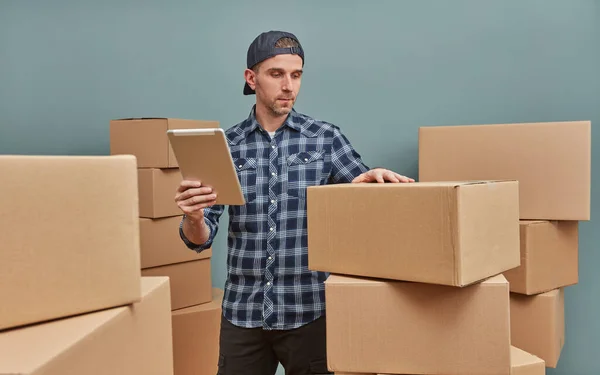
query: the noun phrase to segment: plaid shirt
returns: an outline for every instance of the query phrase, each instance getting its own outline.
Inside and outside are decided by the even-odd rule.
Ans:
[[[348,183],[369,169],[337,126],[292,111],[285,122],[275,133],[273,138],[258,125],[253,108],[248,118],[225,132],[246,201],[244,206],[228,206],[229,218],[227,275],[222,306],[225,317],[234,324],[243,327],[261,327],[265,329],[293,329],[317,319],[325,313],[324,282],[329,274],[308,270],[306,192],[308,186],[336,183]],[[180,227],[180,236],[189,248],[199,252],[211,246],[219,227],[219,219],[225,207],[218,205],[204,210],[206,223],[210,229],[210,236],[206,243],[197,246],[186,239]]]

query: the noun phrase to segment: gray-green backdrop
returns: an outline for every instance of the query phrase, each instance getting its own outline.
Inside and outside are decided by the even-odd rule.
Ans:
[[[305,77],[296,110],[339,124],[369,165],[382,165],[417,178],[417,127],[424,125],[440,125],[589,119],[600,123],[600,2],[567,0],[427,1],[335,1],[275,2],[193,1],[57,0],[52,1],[0,0],[0,153],[39,154],[108,154],[108,123],[111,118],[139,116],[166,116],[197,119],[217,119],[225,129],[246,117],[254,98],[241,95],[247,46],[260,31],[280,28],[296,33],[306,49]],[[581,224],[580,253],[580,284],[566,290],[567,337],[559,368],[547,372],[554,375],[591,375],[600,373],[600,343],[600,250],[600,231],[593,221]],[[212,268],[214,285],[222,287],[225,276],[225,230],[221,231],[215,246]],[[600,160],[598,132],[593,132],[593,169]],[[592,217],[600,215],[599,201],[592,199]],[[598,195],[598,173],[593,174],[592,195]]]

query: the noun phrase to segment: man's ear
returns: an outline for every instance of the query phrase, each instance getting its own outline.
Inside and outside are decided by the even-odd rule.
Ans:
[[[255,90],[256,86],[256,72],[255,72],[251,69],[246,69],[244,73],[245,80],[252,90]]]

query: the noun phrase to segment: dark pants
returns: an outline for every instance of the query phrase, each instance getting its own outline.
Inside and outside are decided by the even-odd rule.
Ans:
[[[222,316],[221,323],[219,364],[218,375],[274,375],[280,362],[284,368],[286,375],[334,374],[327,370],[326,347],[326,335],[325,316],[295,330],[277,331],[267,331],[260,328],[249,329],[237,327]]]

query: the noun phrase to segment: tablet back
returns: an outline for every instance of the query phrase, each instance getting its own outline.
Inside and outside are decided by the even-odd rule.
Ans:
[[[223,129],[219,128],[212,129],[172,129],[167,132],[171,144],[183,179],[201,181],[203,186],[210,186],[217,195],[216,204],[225,205],[244,205],[245,201]]]

